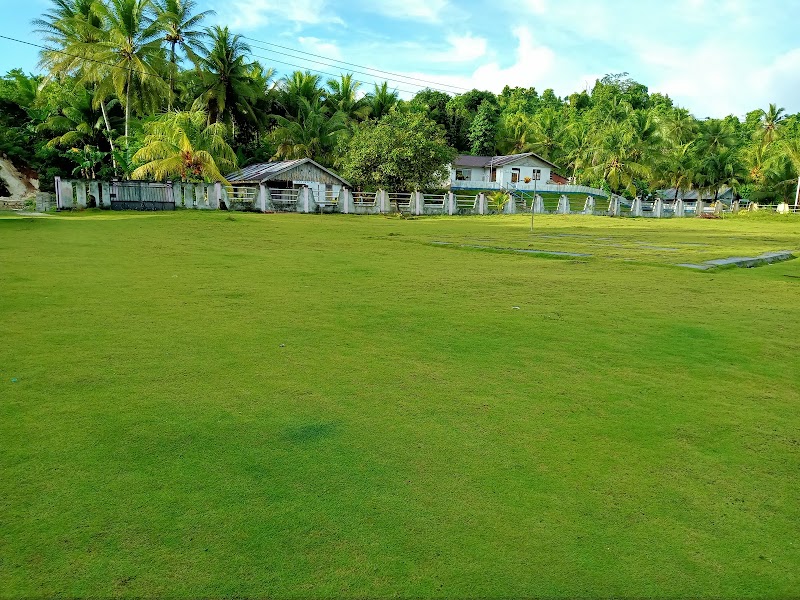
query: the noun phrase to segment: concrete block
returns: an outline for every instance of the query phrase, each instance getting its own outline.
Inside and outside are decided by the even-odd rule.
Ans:
[[[640,197],[635,197],[632,203],[631,212],[631,217],[642,217],[643,215],[642,205],[642,201]]]
[[[89,196],[87,199],[87,205],[92,205],[97,208],[101,207],[100,192],[99,185],[99,181],[93,180],[89,182]]]
[[[60,204],[59,208],[66,209],[71,209],[74,207],[74,203],[73,182],[70,180],[65,180],[60,180],[59,194]]]
[[[87,195],[86,182],[82,180],[77,180],[75,187],[75,197],[78,208],[87,208]]]
[[[267,208],[267,197],[268,193],[266,185],[260,183],[259,188],[257,203],[257,209],[262,213],[266,212]]]
[[[663,201],[660,197],[655,200],[653,211],[653,216],[657,218],[663,218],[664,214],[663,205]]]

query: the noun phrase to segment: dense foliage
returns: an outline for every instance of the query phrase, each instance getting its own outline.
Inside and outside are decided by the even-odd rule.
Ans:
[[[553,91],[506,87],[499,95],[477,89],[456,96],[426,88],[405,102],[384,82],[367,93],[350,73],[325,81],[319,75],[297,71],[277,81],[273,70],[254,60],[246,40],[225,27],[201,27],[207,13],[197,13],[193,0],[52,0],[51,8],[34,24],[50,50],[41,51],[42,76],[12,71],[0,80],[0,151],[21,167],[37,171],[46,186],[54,174],[78,174],[88,177],[147,175],[207,179],[228,168],[271,159],[310,157],[326,165],[346,170],[356,182],[412,187],[427,184],[435,178],[388,165],[369,165],[365,147],[380,148],[382,161],[414,151],[408,136],[399,134],[398,123],[412,124],[421,137],[440,142],[459,152],[485,155],[534,152],[560,166],[560,173],[578,183],[604,187],[631,196],[663,188],[702,189],[714,194],[722,186],[731,186],[741,195],[764,202],[793,198],[800,162],[800,115],[789,115],[775,105],[748,113],[743,121],[736,117],[701,120],[624,74],[611,74],[596,82],[592,90],[560,98]],[[177,122],[164,114],[202,114],[217,139],[204,159],[207,169],[143,170],[158,125]],[[159,160],[180,164],[181,158],[160,153]],[[434,154],[440,159],[453,153],[440,147]],[[415,159],[430,163],[431,153]],[[430,175],[442,166],[429,164]]]

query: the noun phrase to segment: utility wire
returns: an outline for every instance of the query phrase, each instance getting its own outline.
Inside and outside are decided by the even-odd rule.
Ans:
[[[337,74],[321,70],[284,61],[270,57],[257,54],[251,52],[251,56],[273,62],[282,64],[300,69],[304,69],[316,73],[333,77],[337,77],[341,75],[341,73]],[[377,84],[377,80],[370,81],[366,81],[353,79],[353,81],[359,83],[367,85],[372,84]],[[418,92],[404,89],[395,88],[395,91],[403,92],[409,94],[414,95]]]
[[[165,84],[169,82],[158,74],[145,72],[140,70],[101,61],[80,55],[74,54],[46,46],[18,39],[0,34],[0,38],[38,48],[49,52],[53,52],[64,55],[117,69],[123,70],[162,80]]]
[[[410,80],[432,85],[440,91],[445,91],[440,88],[451,88],[455,90],[466,91],[470,91],[466,88],[432,81],[383,70],[367,66],[331,58],[305,51],[261,40],[244,35],[241,35],[242,38],[270,46],[272,46],[296,53],[315,57],[350,66],[377,72],[382,74],[394,76],[398,78]],[[366,75],[375,76],[370,73],[361,73]],[[331,67],[337,65],[327,65]],[[416,86],[420,88],[426,86]],[[391,78],[390,81],[396,81]],[[409,83],[400,81],[400,83]],[[267,50],[265,47],[261,49]],[[270,50],[274,52],[278,51]]]

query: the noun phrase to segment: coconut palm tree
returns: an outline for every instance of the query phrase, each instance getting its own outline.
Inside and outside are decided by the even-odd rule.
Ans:
[[[325,100],[326,105],[332,113],[339,112],[346,116],[348,121],[363,121],[369,114],[370,108],[365,99],[358,97],[358,91],[361,85],[359,81],[353,81],[353,74],[342,74],[339,79],[328,79],[327,84],[329,91]]]
[[[143,107],[152,107],[157,101],[158,96],[167,92],[168,88],[160,73],[163,72],[164,57],[162,48],[160,23],[152,16],[152,0],[107,0],[93,5],[102,23],[102,29],[94,28],[99,41],[92,43],[82,42],[74,46],[77,51],[91,61],[91,68],[87,65],[85,79],[98,83],[96,93],[105,98],[113,93],[120,99],[125,110],[124,132],[126,148],[129,148],[131,108],[134,102]]]
[[[312,158],[327,165],[332,163],[330,154],[335,147],[340,137],[347,128],[347,123],[344,114],[339,112],[330,115],[326,107],[319,103],[311,104],[306,98],[300,97],[299,102],[300,109],[298,116],[293,119],[275,115],[278,124],[272,135],[273,139],[277,145],[277,150],[273,158],[282,159]]]
[[[202,40],[206,33],[197,28],[206,17],[213,15],[215,11],[211,10],[195,13],[197,4],[195,0],[154,0],[154,8],[164,35],[164,40],[169,48],[169,60],[170,64],[168,108],[171,112],[175,87],[174,82],[177,71],[178,52],[180,52],[193,63],[198,64],[198,55],[203,49]]]
[[[231,33],[228,27],[214,26],[205,30],[210,40],[211,48],[202,52],[199,59],[204,85],[204,90],[200,99],[207,110],[210,123],[225,123],[230,125],[232,135],[235,135],[237,120],[257,121],[257,115],[252,107],[262,92],[260,88],[261,82],[253,78],[257,66],[246,59],[251,47],[239,35]]]
[[[612,123],[595,139],[595,149],[593,154],[591,171],[607,183],[612,192],[619,193],[625,191],[636,193],[635,179],[647,176],[647,170],[645,166],[632,158],[634,144],[631,135],[630,128],[623,123]]]
[[[397,90],[390,91],[387,82],[384,82],[380,85],[374,83],[374,90],[368,94],[365,98],[370,110],[368,116],[372,119],[378,120],[387,114],[397,105],[399,97]]]
[[[303,108],[302,99],[312,106],[324,102],[325,92],[320,83],[322,78],[318,75],[307,72],[295,71],[281,82],[278,103],[283,112],[283,116],[290,118],[299,116]]]
[[[104,117],[94,104],[91,92],[82,86],[77,86],[66,98],[66,105],[62,107],[59,113],[53,114],[37,127],[37,131],[47,131],[57,135],[47,143],[51,147],[100,146],[103,139],[102,132],[104,125]]]
[[[145,163],[135,170],[132,175],[136,179],[152,177],[157,180],[165,180],[179,178],[184,181],[225,181],[222,172],[230,172],[236,169],[236,156],[227,142],[227,127],[221,122],[208,123],[208,116],[204,111],[195,111],[167,113],[146,124],[144,146],[134,154],[134,161]]]
[[[781,131],[785,123],[786,116],[784,108],[778,108],[776,104],[770,103],[768,110],[759,110],[759,128],[756,132],[757,137],[759,138],[762,145],[769,145],[780,138]]]

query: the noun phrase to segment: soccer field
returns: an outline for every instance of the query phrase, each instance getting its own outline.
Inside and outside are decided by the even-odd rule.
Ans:
[[[609,597],[797,597],[800,577],[800,259],[758,268],[698,271],[674,265],[781,250],[800,251],[800,218],[744,216],[719,220],[536,216],[533,235],[529,216],[399,218],[175,212],[156,214],[86,212],[82,214],[0,218],[0,597]]]

